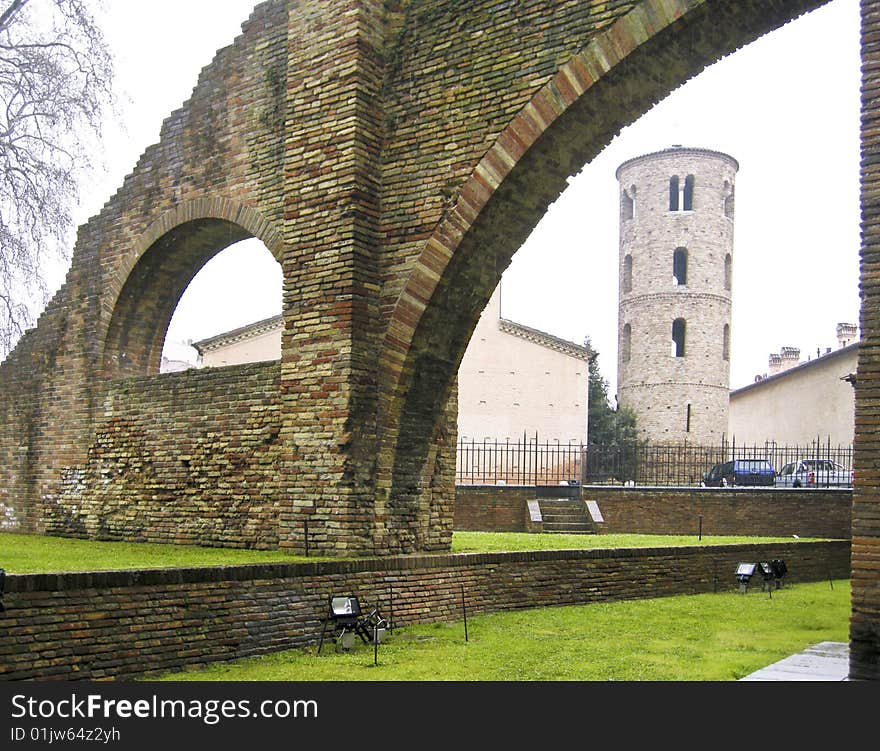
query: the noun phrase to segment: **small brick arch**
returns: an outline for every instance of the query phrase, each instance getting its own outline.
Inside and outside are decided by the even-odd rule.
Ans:
[[[207,198],[188,201],[165,213],[151,224],[136,242],[132,253],[125,258],[110,285],[112,303],[100,358],[105,378],[158,373],[165,333],[177,304],[190,282],[207,261],[222,250],[239,241],[253,237],[262,241],[280,264],[283,257],[283,240],[281,234],[254,208],[226,198]]]

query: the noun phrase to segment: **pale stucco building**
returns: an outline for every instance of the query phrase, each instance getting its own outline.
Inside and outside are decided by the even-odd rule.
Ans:
[[[281,314],[196,342],[192,345],[199,354],[199,365],[206,367],[220,367],[229,365],[280,359],[281,347],[281,336],[283,325]]]
[[[852,445],[854,438],[854,390],[852,381],[857,368],[859,345],[855,335],[856,327],[852,324],[837,324],[838,348],[820,352],[804,361],[800,360],[800,349],[785,347],[769,356],[769,374],[757,376],[754,383],[730,392],[729,435],[739,444],[762,444],[768,440],[781,445],[807,445],[815,441],[835,447]]]
[[[500,285],[488,303],[477,325],[461,364],[458,377],[459,401],[458,427],[460,440],[503,442],[537,438],[542,443],[560,442],[565,445],[587,443],[588,362],[589,350],[577,344],[502,318]],[[202,367],[217,367],[279,358],[282,326],[280,315],[194,343]]]
[[[466,441],[514,441],[527,439],[566,444],[587,443],[588,349],[574,343],[501,318],[501,291],[498,287],[479,320],[459,369],[459,439]]]

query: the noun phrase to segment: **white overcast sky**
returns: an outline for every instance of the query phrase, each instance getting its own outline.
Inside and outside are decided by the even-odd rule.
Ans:
[[[836,0],[724,59],[676,91],[622,133],[575,178],[514,258],[502,281],[502,316],[580,343],[589,335],[613,396],[616,380],[618,213],[615,169],[624,160],[676,144],[720,150],[737,159],[731,378],[731,387],[745,386],[767,370],[768,355],[786,345],[800,348],[803,359],[836,344],[836,323],[858,323],[859,179],[859,0]],[[152,0],[148,3],[111,0],[103,26],[116,53],[119,89],[131,100],[123,105],[124,134],[107,131],[106,172],[83,195],[80,222],[99,211],[149,144],[157,141],[162,120],[189,98],[200,70],[212,60],[216,50],[231,43],[256,3],[250,0]],[[169,331],[168,341],[196,340],[280,312],[280,276],[267,250],[251,246],[223,253],[208,264],[185,295]]]

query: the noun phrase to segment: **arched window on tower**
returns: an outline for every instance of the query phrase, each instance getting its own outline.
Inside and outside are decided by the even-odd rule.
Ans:
[[[723,328],[723,344],[722,355],[724,361],[729,361],[730,357],[730,328],[729,324],[725,324]]]
[[[633,263],[631,255],[627,254],[624,258],[623,269],[622,286],[624,292],[630,292],[632,288],[632,273]]]
[[[724,216],[730,220],[734,220],[734,190],[728,181],[724,181],[724,188],[725,194],[723,208]]]
[[[676,286],[682,286],[687,284],[687,249],[680,247],[674,251],[673,258],[673,281]]]
[[[627,322],[623,327],[621,338],[621,358],[622,362],[629,362],[631,357],[631,325]]]
[[[678,318],[673,321],[672,328],[672,351],[671,353],[673,357],[685,357],[686,321],[682,318]]]
[[[675,175],[670,178],[669,187],[669,211],[678,211],[680,206],[679,197],[679,179],[677,175]]]
[[[693,175],[688,175],[685,180],[682,201],[682,207],[683,211],[693,211],[694,186],[695,179]]]
[[[633,219],[635,211],[635,186],[633,186],[628,190],[630,191],[624,190],[621,197],[621,217],[623,221],[625,221]]]
[[[729,253],[725,256],[724,265],[724,286],[726,290],[731,290],[732,286],[732,257]]]

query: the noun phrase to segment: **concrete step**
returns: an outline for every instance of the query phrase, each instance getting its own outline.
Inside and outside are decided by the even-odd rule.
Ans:
[[[554,534],[595,534],[595,527],[593,521],[589,516],[583,503],[580,499],[566,498],[538,498],[543,524],[543,532]]]

